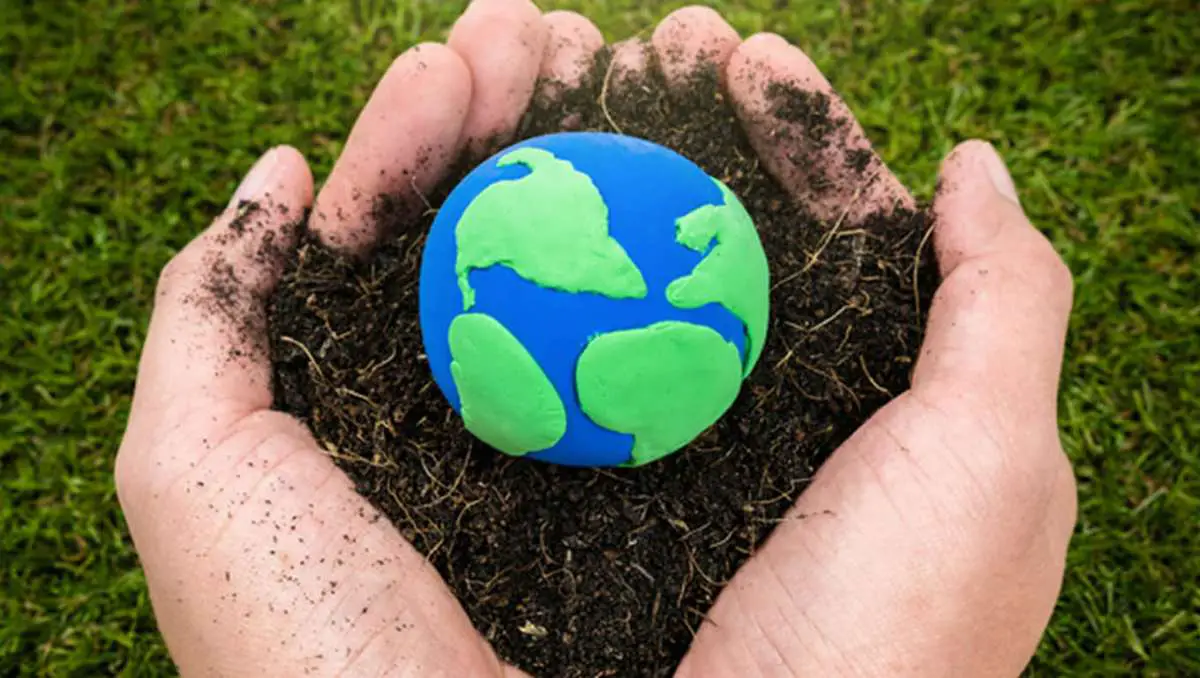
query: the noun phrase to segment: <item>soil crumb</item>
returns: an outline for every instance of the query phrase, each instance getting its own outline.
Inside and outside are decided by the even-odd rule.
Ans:
[[[276,407],[304,420],[358,487],[443,574],[475,625],[504,659],[537,676],[664,676],[671,675],[724,585],[767,537],[828,455],[878,408],[905,389],[922,334],[922,321],[936,281],[931,251],[920,253],[927,227],[925,213],[891,209],[853,224],[820,223],[794,202],[761,167],[714,71],[699,71],[687,86],[668,90],[657,70],[610,92],[604,85],[610,57],[602,53],[582,86],[535,102],[518,131],[520,139],[569,129],[615,131],[649,139],[680,152],[732,187],[756,221],[772,268],[771,337],[760,362],[730,413],[684,452],[637,470],[577,470],[506,458],[469,436],[432,382],[419,333],[417,285],[423,238],[434,216],[397,208],[385,195],[375,204],[389,238],[367,261],[345,261],[306,238],[268,306]],[[804,119],[810,137],[797,147],[819,149],[847,122],[831,116],[828,98],[777,83],[769,89],[781,120]],[[872,154],[851,153],[843,170],[869,181]],[[428,200],[435,207],[470,167],[464,163]]]

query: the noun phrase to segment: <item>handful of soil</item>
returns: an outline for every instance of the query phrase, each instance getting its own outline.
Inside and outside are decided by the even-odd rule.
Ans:
[[[601,53],[584,85],[534,102],[519,131],[519,139],[561,131],[564,119],[576,130],[614,131],[648,139],[681,153],[732,188],[755,220],[772,269],[771,329],[761,361],[727,416],[684,451],[652,465],[634,470],[572,469],[505,457],[472,438],[433,383],[419,333],[417,284],[423,243],[434,212],[417,215],[380,195],[375,214],[390,235],[367,262],[343,259],[307,238],[293,258],[269,306],[276,408],[299,416],[365,495],[443,575],[476,626],[504,659],[538,676],[664,676],[672,674],[721,589],[783,517],[826,457],[879,407],[904,390],[922,335],[922,319],[936,282],[931,254],[920,255],[927,224],[923,212],[888,211],[838,233],[810,216],[762,169],[714,71],[698,71],[686,87],[669,89],[655,69],[612,94],[603,86],[610,57]],[[832,135],[848,121],[831,118],[827,98],[782,84],[772,87],[779,119],[803,119],[814,137]],[[429,199],[435,208],[471,167],[462,165]],[[799,147],[821,148],[825,139],[813,137]]]

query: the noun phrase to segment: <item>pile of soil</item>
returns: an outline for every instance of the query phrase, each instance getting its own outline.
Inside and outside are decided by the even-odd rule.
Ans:
[[[389,237],[366,262],[341,259],[308,238],[294,257],[269,306],[276,407],[300,417],[367,496],[444,576],[477,627],[504,659],[538,676],[663,676],[672,673],[722,587],[765,539],[832,450],[893,395],[904,391],[922,334],[921,321],[936,281],[930,253],[918,256],[927,224],[923,212],[879,214],[838,237],[796,205],[760,165],[713,71],[699,71],[687,87],[668,90],[655,69],[635,85],[609,94],[603,85],[609,58],[601,54],[583,86],[534,103],[519,130],[520,139],[555,132],[569,119],[573,129],[618,131],[654,141],[680,152],[732,187],[755,219],[771,265],[773,278],[771,334],[762,359],[729,414],[685,451],[645,468],[630,470],[570,469],[504,457],[471,437],[432,382],[419,331],[417,283],[422,246],[434,215],[395,208],[396,202],[380,195],[375,217],[385,221]],[[779,84],[771,88],[780,118],[805,120],[812,139],[802,147],[817,149],[846,122],[830,115],[828,99]],[[430,199],[434,207],[471,167],[465,162]],[[873,171],[862,157],[854,170]]]

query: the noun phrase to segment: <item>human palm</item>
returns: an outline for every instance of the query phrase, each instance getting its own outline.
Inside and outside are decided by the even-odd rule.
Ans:
[[[678,673],[689,676],[902,675],[1015,675],[1029,658],[1056,598],[1074,514],[1073,480],[1056,438],[1055,399],[1071,278],[1046,242],[1025,220],[1001,162],[986,145],[971,142],[954,151],[944,167],[934,240],[943,277],[911,388],[878,413],[827,462],[786,521],[725,588]],[[264,300],[280,275],[281,252],[295,243],[292,224],[313,202],[313,178],[297,151],[278,147],[259,160],[222,216],[163,270],[117,475],[119,495],[144,566],[159,624],[175,660],[186,674],[487,676],[520,673],[497,660],[431,566],[366,502],[297,420],[272,411]],[[388,192],[418,204],[463,150],[478,154],[513,133],[541,77],[570,85],[582,78],[585,59],[604,44],[597,29],[577,14],[541,13],[526,0],[475,0],[444,45],[419,46],[398,58],[378,85],[313,206],[309,226],[326,244],[351,254],[366,253],[377,239],[365,197]],[[833,106],[850,116],[808,58],[773,35],[742,40],[713,11],[692,8],[668,16],[647,46],[633,41],[616,45],[613,87],[620,87],[658,51],[669,83],[707,61],[725,70],[728,89],[765,164],[807,209],[825,219],[853,221],[913,200],[876,157],[864,179],[845,171],[847,154],[870,146],[852,123],[811,168],[790,164],[804,133],[782,136],[762,119],[767,96],[758,83],[781,79],[832,95]],[[805,189],[815,172],[836,188],[817,195]],[[737,77],[748,69],[770,78]]]

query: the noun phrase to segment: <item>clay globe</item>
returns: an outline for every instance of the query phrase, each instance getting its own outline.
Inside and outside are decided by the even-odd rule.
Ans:
[[[685,447],[726,413],[761,354],[768,329],[770,283],[767,260],[751,217],[730,189],[680,154],[638,138],[602,133],[563,133],[531,139],[507,148],[477,167],[451,192],[438,212],[426,242],[420,278],[420,309],[423,340],[435,382],[473,435],[502,453],[570,466],[642,466]]]

